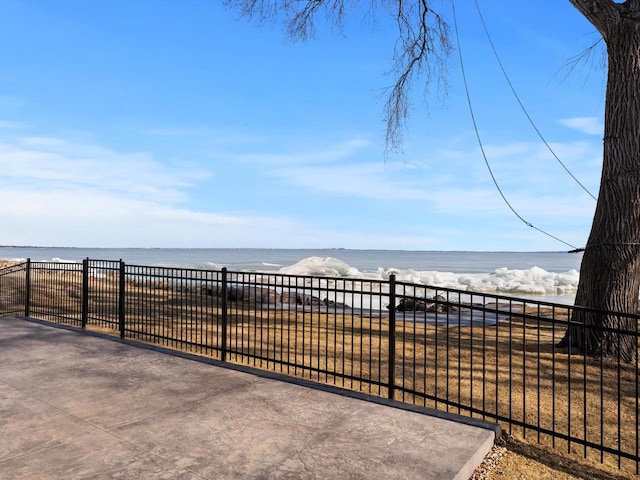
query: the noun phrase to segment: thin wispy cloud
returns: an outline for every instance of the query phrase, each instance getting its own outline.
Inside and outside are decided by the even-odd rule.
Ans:
[[[320,146],[307,144],[301,146],[291,145],[302,141],[289,139],[289,144],[277,146],[269,145],[260,145],[260,151],[233,155],[233,159],[242,163],[272,166],[300,165],[305,164],[338,164],[370,149],[372,142],[366,138],[356,137],[331,143],[326,143]],[[383,164],[382,157],[379,163]]]
[[[396,204],[398,209],[417,208],[413,205],[427,205],[431,214],[443,214],[455,216],[488,215],[493,211],[501,214],[512,215],[494,184],[476,146],[470,146],[468,150],[446,150],[429,152],[429,156],[407,163],[400,161],[363,161],[363,158],[375,157],[375,147],[365,144],[358,144],[362,150],[346,151],[340,156],[322,155],[304,150],[291,154],[268,153],[247,155],[264,168],[265,174],[281,179],[286,184],[308,193],[333,198],[373,200],[382,204]],[[581,198],[581,190],[562,168],[544,145],[537,142],[513,142],[500,145],[486,145],[485,150],[492,163],[497,181],[510,202],[525,213],[565,219],[567,214],[588,215],[593,202],[590,197]],[[553,149],[564,158],[565,165],[576,165],[577,174],[595,182],[598,168],[591,168],[598,158],[593,145],[587,142],[555,143]],[[324,151],[335,151],[328,147]]]
[[[416,187],[406,180],[399,180],[386,172],[382,164],[369,163],[363,164],[291,167],[275,170],[271,173],[284,179],[291,184],[308,190],[330,195],[347,196],[383,200],[428,200],[433,197],[425,190]]]
[[[184,127],[182,128],[157,128],[148,130],[144,132],[147,135],[155,137],[180,138],[194,139],[204,141],[210,145],[230,146],[262,144],[270,139],[265,135],[242,133],[234,130],[218,128],[196,127]]]
[[[267,238],[282,230],[290,231],[295,229],[287,219],[274,217],[270,218],[222,214],[211,212],[189,210],[149,200],[131,199],[108,192],[74,187],[70,189],[31,190],[27,189],[5,189],[0,192],[0,204],[13,206],[9,208],[0,207],[0,222],[12,226],[11,231],[4,234],[3,238],[18,244],[85,246],[104,246],[106,238],[111,245],[138,247],[204,246],[220,245],[227,246],[240,245],[251,246],[247,239],[259,239],[259,232]],[[254,232],[253,238],[247,235],[248,230]]]
[[[180,247],[199,246],[294,247],[301,238],[318,247],[332,245],[332,234],[341,233],[327,228],[317,230],[277,211],[269,214],[218,207],[214,202],[206,208],[188,208],[183,206],[192,194],[193,189],[212,177],[209,171],[201,168],[188,171],[161,161],[148,152],[121,152],[93,144],[78,144],[59,137],[47,136],[19,137],[12,142],[0,142],[0,222],[12,227],[3,236],[3,242],[13,244],[84,246]],[[348,238],[349,232],[341,232]]]
[[[0,129],[22,129],[26,128],[26,125],[20,122],[1,120],[0,121]]]
[[[596,142],[577,141],[564,143],[558,142],[550,143],[553,153],[541,142],[519,142],[500,145],[485,145],[484,149],[494,176],[499,186],[518,191],[529,191],[534,196],[541,193],[566,192],[581,188],[575,179],[588,188],[597,191],[602,156]],[[460,153],[459,157],[470,159],[479,154],[477,150],[465,153]],[[492,181],[490,174],[483,161],[483,170],[482,175],[486,181]]]
[[[186,197],[185,191],[197,181],[208,178],[211,173],[202,169],[190,171],[180,166],[173,167],[157,160],[149,153],[122,153],[94,145],[73,143],[57,137],[27,137],[18,139],[13,143],[0,141],[0,181],[25,182],[37,182],[44,190],[58,187],[67,188],[73,185],[91,186],[98,191],[106,191],[111,190],[140,198],[151,196],[169,202],[182,200]]]
[[[565,126],[583,133],[590,135],[598,135],[602,136],[604,131],[604,126],[600,119],[596,117],[575,117],[571,118],[560,119],[560,123]]]

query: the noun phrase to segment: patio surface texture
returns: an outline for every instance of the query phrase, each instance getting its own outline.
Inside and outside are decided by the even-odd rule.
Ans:
[[[492,446],[499,427],[481,422],[268,373],[230,365],[108,337],[21,318],[0,318],[0,478],[5,479],[424,479],[468,479]]]

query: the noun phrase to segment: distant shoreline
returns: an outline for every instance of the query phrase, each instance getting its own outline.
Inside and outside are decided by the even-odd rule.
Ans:
[[[15,245],[0,245],[0,248],[13,249],[62,249],[85,250],[209,250],[232,251],[309,251],[364,252],[395,252],[418,253],[469,254],[569,254],[577,252],[569,252],[565,250],[534,250],[530,251],[508,250],[415,250],[399,249],[377,248],[355,248],[333,247],[298,247],[294,248],[280,247],[189,247],[170,246],[164,247],[111,247],[89,246],[61,246]]]

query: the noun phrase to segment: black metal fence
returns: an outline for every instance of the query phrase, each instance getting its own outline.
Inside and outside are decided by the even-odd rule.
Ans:
[[[385,397],[501,423],[509,433],[638,474],[640,464],[638,339],[637,316],[615,314],[626,319],[626,327],[600,327],[571,322],[573,311],[604,314],[577,307],[398,282],[393,275],[389,280],[355,279],[128,265],[120,261],[86,259],[81,263],[27,262],[0,270],[0,315],[22,315],[110,332],[131,339],[304,378]],[[632,344],[632,362],[625,361],[625,355],[583,354],[571,347],[557,347],[569,327],[582,335],[604,336],[625,345]]]

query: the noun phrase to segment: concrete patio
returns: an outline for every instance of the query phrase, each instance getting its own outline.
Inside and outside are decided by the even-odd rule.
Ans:
[[[498,430],[497,426],[320,385],[168,351],[110,337],[70,329],[26,319],[0,317],[0,478],[7,479],[390,479],[467,479],[491,448]]]

